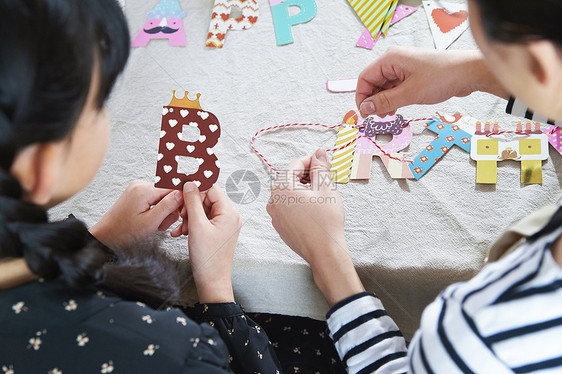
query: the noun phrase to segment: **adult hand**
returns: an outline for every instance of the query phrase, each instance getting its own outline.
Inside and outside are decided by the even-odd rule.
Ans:
[[[502,86],[491,72],[479,51],[441,51],[407,47],[390,47],[383,55],[365,68],[359,76],[356,93],[356,103],[363,117],[374,114],[382,116],[395,113],[398,108],[414,104],[436,104],[455,96],[460,97],[466,96],[475,91],[484,91],[507,99],[510,95]]]
[[[285,243],[294,251],[310,264],[315,282],[331,305],[364,290],[353,265],[345,239],[344,228],[344,210],[342,201],[330,176],[330,165],[325,150],[318,150],[314,155],[295,160],[287,168],[287,177],[273,186],[270,200],[267,206],[267,212],[271,215],[273,225]],[[310,189],[300,183],[310,181]]]
[[[179,211],[183,204],[182,192],[156,188],[150,183],[139,181],[133,181],[115,203],[99,222],[90,229],[92,235],[109,247],[115,249],[121,249],[149,236],[158,230],[165,231],[179,218]]]
[[[181,226],[185,226],[188,234],[188,246],[192,269],[200,303],[234,302],[231,278],[232,263],[237,242],[242,223],[238,212],[222,189],[216,184],[208,190],[205,194],[201,194],[194,183],[189,182],[184,185],[184,197],[186,216]]]

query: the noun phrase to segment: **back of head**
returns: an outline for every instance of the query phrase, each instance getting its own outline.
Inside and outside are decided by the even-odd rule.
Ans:
[[[97,104],[101,108],[108,96],[117,77],[124,68],[129,52],[129,33],[124,15],[114,0],[0,0],[0,13],[3,19],[0,25],[0,258],[24,257],[32,271],[40,277],[51,278],[62,274],[71,285],[84,285],[92,283],[102,277],[101,267],[105,260],[104,252],[91,243],[87,229],[81,222],[74,220],[49,223],[45,209],[22,200],[22,189],[19,182],[9,173],[17,153],[30,144],[60,141],[71,134],[88,96],[94,67],[98,61],[100,76]]]
[[[501,42],[512,43],[517,43],[535,40],[549,40],[562,47],[562,22],[559,21],[562,14],[562,2],[556,0],[474,0],[478,5],[479,11],[481,15],[483,27],[488,37],[493,40]]]

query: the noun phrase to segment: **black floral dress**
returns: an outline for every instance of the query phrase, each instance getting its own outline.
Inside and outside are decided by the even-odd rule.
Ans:
[[[199,324],[188,318],[184,312],[176,308],[163,311],[157,311],[139,302],[127,301],[104,289],[93,289],[82,291],[70,289],[62,279],[47,282],[37,281],[0,292],[0,374],[41,373],[47,374],[90,373],[228,373],[232,370],[238,373],[281,373],[281,368],[266,333],[245,314],[240,306],[233,303],[197,305],[190,315],[199,315],[201,320],[211,322],[215,328],[206,323]]]

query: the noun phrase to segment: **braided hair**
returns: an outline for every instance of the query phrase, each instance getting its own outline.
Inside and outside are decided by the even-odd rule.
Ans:
[[[47,212],[40,206],[23,201],[23,188],[9,172],[19,151],[30,144],[61,141],[72,132],[90,91],[94,62],[98,62],[100,74],[99,88],[96,100],[98,108],[102,108],[118,76],[123,70],[128,59],[130,38],[126,20],[115,0],[0,0],[0,11],[3,19],[0,26],[0,258],[24,258],[33,273],[45,279],[61,277],[72,287],[83,288],[93,285],[105,285],[123,296],[147,302],[151,306],[164,306],[165,301],[175,303],[178,293],[176,272],[168,272],[164,256],[146,256],[118,253],[111,256],[113,260],[109,263],[107,250],[90,235],[85,225],[76,219],[54,222],[49,222]]]

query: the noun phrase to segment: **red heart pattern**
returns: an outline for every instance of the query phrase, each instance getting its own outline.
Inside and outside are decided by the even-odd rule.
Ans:
[[[259,11],[259,7],[256,0],[215,0],[212,21],[209,28],[209,32],[206,44],[207,47],[223,48],[225,37],[227,32],[233,30],[247,30],[257,22]],[[233,8],[239,8],[242,13],[238,18],[231,17]]]
[[[218,159],[214,153],[213,147],[218,143],[221,131],[218,119],[213,113],[198,109],[193,109],[171,106],[165,106],[163,112],[155,183],[155,187],[181,190],[185,182],[190,181],[194,182],[201,192],[207,190],[217,181],[220,171]],[[178,171],[178,157],[188,157],[197,159],[199,166],[198,170],[194,173],[187,175]],[[198,140],[191,142],[183,140],[181,136],[184,126],[192,126],[198,128],[200,136]]]
[[[468,13],[463,10],[453,13],[447,13],[443,8],[438,8],[432,10],[431,16],[435,23],[438,27],[441,32],[445,34],[451,31],[465,22],[468,18]]]

